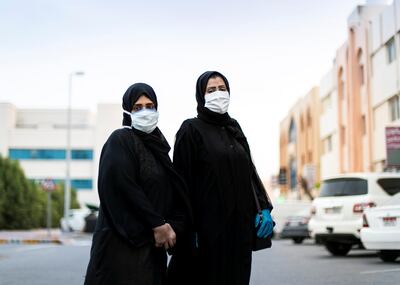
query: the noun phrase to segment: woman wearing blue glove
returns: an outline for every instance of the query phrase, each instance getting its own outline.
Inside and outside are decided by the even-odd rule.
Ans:
[[[237,121],[231,118],[227,112],[230,98],[230,89],[228,81],[220,72],[210,71],[201,75],[197,81],[196,92],[198,117],[184,121],[176,136],[173,164],[176,169],[183,177],[187,185],[194,216],[193,230],[177,246],[168,268],[168,284],[174,284],[241,285],[249,284],[251,268],[252,252],[255,235],[262,239],[271,234],[273,229],[273,223],[270,213],[272,206],[251,159],[250,151],[246,138]]]

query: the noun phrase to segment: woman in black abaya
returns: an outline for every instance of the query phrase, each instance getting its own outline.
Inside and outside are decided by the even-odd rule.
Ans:
[[[165,284],[166,266],[167,261],[166,250],[174,246],[176,242],[176,236],[183,232],[186,225],[190,219],[189,203],[186,197],[186,190],[184,182],[174,170],[168,154],[170,147],[161,132],[156,126],[158,121],[157,100],[155,92],[149,85],[142,83],[131,85],[123,97],[123,128],[114,131],[109,137],[102,150],[99,169],[98,189],[100,200],[100,207],[99,216],[94,235],[90,259],[84,284],[111,284],[160,285]]]
[[[177,170],[184,178],[189,190],[189,196],[194,215],[193,240],[186,241],[186,250],[178,250],[171,260],[168,271],[169,284],[176,284],[239,285],[249,284],[251,268],[253,237],[256,225],[258,226],[257,235],[262,238],[266,238],[273,231],[273,224],[270,214],[272,206],[252,163],[248,143],[237,121],[231,118],[227,112],[230,96],[229,82],[220,72],[210,71],[201,75],[197,82],[196,93],[198,117],[184,121],[176,136],[173,161]],[[260,223],[255,201],[255,196],[252,191],[251,180],[255,183],[256,195],[262,208],[263,218]]]

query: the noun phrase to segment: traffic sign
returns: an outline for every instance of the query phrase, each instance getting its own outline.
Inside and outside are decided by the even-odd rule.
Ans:
[[[57,187],[54,181],[54,180],[47,178],[49,179],[43,179],[40,184],[41,184],[42,187],[45,192],[50,192],[55,191]]]

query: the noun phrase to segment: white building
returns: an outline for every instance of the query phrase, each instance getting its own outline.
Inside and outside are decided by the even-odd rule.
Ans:
[[[64,182],[66,171],[67,113],[66,109],[18,109],[10,103],[0,103],[0,155],[18,160],[26,175],[30,179],[37,181],[48,178],[53,179],[57,182]],[[99,104],[95,113],[88,110],[72,110],[71,147],[72,151],[71,172],[71,184],[78,192],[78,199],[81,204],[88,202],[98,204],[97,180],[99,157],[104,143],[112,131],[120,127],[122,120],[121,106],[117,104]]]
[[[337,99],[338,101],[336,82],[334,74],[334,69],[332,69],[321,79],[320,86],[320,90],[319,94],[321,103],[320,132],[321,144],[321,158],[320,162],[321,180],[332,175],[339,173],[339,165],[338,161],[339,151],[339,144],[338,127],[337,123],[338,119],[338,110],[337,106],[338,104]]]
[[[385,168],[387,159],[385,137],[385,128],[388,126],[400,126],[400,105],[399,101],[400,87],[400,62],[398,58],[398,52],[400,49],[400,40],[399,36],[400,24],[400,0],[396,0],[389,6],[385,7],[384,11],[373,18],[370,23],[370,39],[369,46],[372,65],[371,70],[372,105],[373,129],[373,163],[375,171],[380,171]]]
[[[376,112],[377,102],[376,98],[380,97],[378,105],[388,99],[383,99],[390,83],[386,81],[395,75],[394,70],[388,70],[386,75],[381,69],[387,66],[387,62],[382,62],[382,56],[375,58],[377,49],[372,46],[380,46],[374,42],[383,38],[381,22],[386,22],[391,20],[386,11],[393,6],[385,5],[385,1],[374,1],[382,5],[375,5],[376,3],[370,3],[364,6],[357,6],[347,19],[348,38],[337,50],[331,70],[320,81],[320,97],[322,109],[320,119],[320,135],[322,148],[321,165],[321,179],[340,173],[352,172],[375,171],[383,170],[377,166],[377,161],[384,166],[385,146],[385,136],[376,132],[384,132],[387,117],[383,109]],[[377,30],[379,35],[372,36]],[[377,149],[381,153],[377,156]]]

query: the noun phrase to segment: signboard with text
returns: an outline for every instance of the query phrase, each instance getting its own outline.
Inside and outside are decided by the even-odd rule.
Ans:
[[[400,127],[386,127],[386,141],[387,163],[387,167],[400,167]]]
[[[45,192],[50,192],[55,191],[57,187],[55,183],[52,179],[43,179],[40,184],[41,184],[42,188]]]

